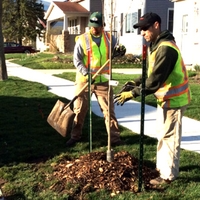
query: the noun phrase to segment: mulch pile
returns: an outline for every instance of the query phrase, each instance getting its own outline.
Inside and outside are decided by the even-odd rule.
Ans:
[[[114,158],[113,162],[108,162],[106,156],[106,152],[92,152],[77,159],[69,161],[64,159],[58,164],[54,167],[54,175],[59,181],[55,184],[51,186],[51,189],[56,191],[61,190],[59,192],[72,193],[69,195],[73,197],[76,195],[82,195],[89,192],[104,189],[110,192],[112,196],[121,193],[125,191],[130,191],[134,193],[138,191],[138,179],[139,161],[134,157],[127,152],[123,151],[114,154]],[[148,188],[152,187],[149,184],[149,180],[158,176],[158,172],[147,167],[143,165],[142,175],[143,174],[142,180],[144,187]],[[73,186],[77,186],[75,191],[71,189],[70,191],[66,191],[66,185],[70,183],[72,187]]]

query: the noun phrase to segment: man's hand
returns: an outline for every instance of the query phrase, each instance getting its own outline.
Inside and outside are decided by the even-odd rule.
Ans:
[[[112,58],[120,56],[124,56],[126,52],[126,47],[123,45],[117,45],[114,49],[113,51]]]
[[[125,83],[122,88],[120,92],[121,93],[122,92],[129,91],[133,90],[136,85],[137,84],[133,81],[129,81]]]
[[[127,91],[129,92],[124,92],[117,94],[114,98],[114,103],[117,103],[117,105],[121,105],[121,106],[127,101],[133,98],[133,96],[132,91]]]
[[[87,74],[87,75],[84,76],[86,77],[86,81],[89,82],[89,78],[91,79],[91,84],[93,84],[96,81],[94,79],[92,79],[92,75],[90,74],[90,75]],[[91,76],[89,77],[89,76]]]

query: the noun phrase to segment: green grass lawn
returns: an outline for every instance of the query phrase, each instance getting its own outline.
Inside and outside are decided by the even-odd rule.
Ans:
[[[72,55],[70,54],[61,54],[43,53],[28,54],[24,54],[18,53],[20,54],[15,53],[17,54],[7,54],[5,55],[6,59],[11,61],[17,64],[28,67],[34,69],[73,69],[74,67],[72,63]]]
[[[47,53],[24,54],[21,53],[17,54],[5,54],[6,59],[11,61],[17,64],[28,67],[28,68],[37,69],[74,69],[73,60],[73,55],[71,54],[53,53],[49,53],[45,52]],[[133,63],[129,61],[128,60],[125,56],[122,57],[113,59],[113,63],[112,67],[115,68],[131,68],[133,67]],[[141,64],[137,63],[134,63],[134,68],[141,68]]]
[[[23,200],[30,199],[39,200],[48,199],[65,200],[74,198],[69,193],[78,186],[70,183],[66,186],[64,191],[53,190],[51,186],[59,181],[53,175],[55,165],[62,162],[63,159],[69,159],[77,158],[89,152],[88,143],[88,126],[86,122],[83,128],[83,141],[68,150],[65,146],[66,141],[70,137],[64,138],[48,125],[46,119],[56,101],[58,96],[48,92],[47,87],[39,83],[35,83],[23,80],[16,77],[9,77],[8,80],[0,82],[0,97],[1,101],[0,108],[1,113],[0,118],[0,179],[7,181],[1,188],[7,200]],[[198,153],[182,150],[180,161],[180,175],[178,179],[171,184],[163,188],[157,188],[154,190],[146,190],[143,188],[141,193],[134,193],[127,191],[110,198],[110,192],[105,190],[89,192],[84,198],[86,200],[101,199],[110,200],[108,199],[117,200],[175,200],[200,200],[200,156]],[[107,140],[107,136],[104,124],[104,119],[93,115],[92,119],[94,136],[93,141],[93,152],[101,151],[106,153]],[[126,143],[126,145],[114,148],[115,152],[126,151],[135,157],[139,157],[139,146],[140,136],[125,128],[120,125],[121,137]],[[155,166],[156,146],[157,140],[144,136],[144,161],[147,166],[153,169]],[[193,96],[193,101],[184,115],[200,120],[200,107],[198,101],[200,93],[200,85],[195,83],[191,83],[191,88]],[[115,88],[115,93],[118,92],[123,83],[132,78],[132,75],[128,75],[114,74],[112,78],[120,81],[119,86]],[[65,73],[59,76],[67,79],[74,78],[74,73]],[[146,100],[147,103],[155,106],[155,100],[153,96],[149,96]],[[68,100],[60,97],[59,99],[68,102]]]

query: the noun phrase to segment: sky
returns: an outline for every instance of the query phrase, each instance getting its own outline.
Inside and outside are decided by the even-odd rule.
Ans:
[[[44,5],[44,9],[47,10],[49,6],[52,1],[65,1],[63,0],[38,0],[39,2],[42,1],[42,2]]]

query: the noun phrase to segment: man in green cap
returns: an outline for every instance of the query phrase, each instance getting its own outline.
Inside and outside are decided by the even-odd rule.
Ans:
[[[76,85],[75,94],[76,96],[79,92],[88,81],[88,67],[90,63],[91,75],[95,74],[106,62],[110,57],[109,52],[110,40],[112,36],[112,47],[113,49],[116,43],[116,38],[109,33],[104,31],[104,26],[103,17],[101,12],[94,12],[90,17],[88,25],[90,29],[89,31],[79,36],[76,42],[74,50],[73,60],[74,64],[77,69],[75,85]],[[91,86],[91,92],[94,93],[98,101],[101,110],[103,114],[105,119],[105,123],[107,131],[110,129],[111,143],[112,146],[121,145],[120,133],[117,120],[115,116],[113,98],[113,91],[111,87],[110,94],[110,99],[108,99],[109,79],[110,74],[109,67],[109,61],[108,63],[101,72],[95,79],[95,81]],[[71,133],[71,138],[67,141],[66,145],[69,147],[74,145],[81,140],[82,133],[82,129],[88,108],[88,89],[80,94],[74,103],[74,112],[76,115],[74,119],[73,127]],[[110,103],[110,120],[109,117],[108,100]],[[109,126],[109,119],[110,121],[110,127]]]

